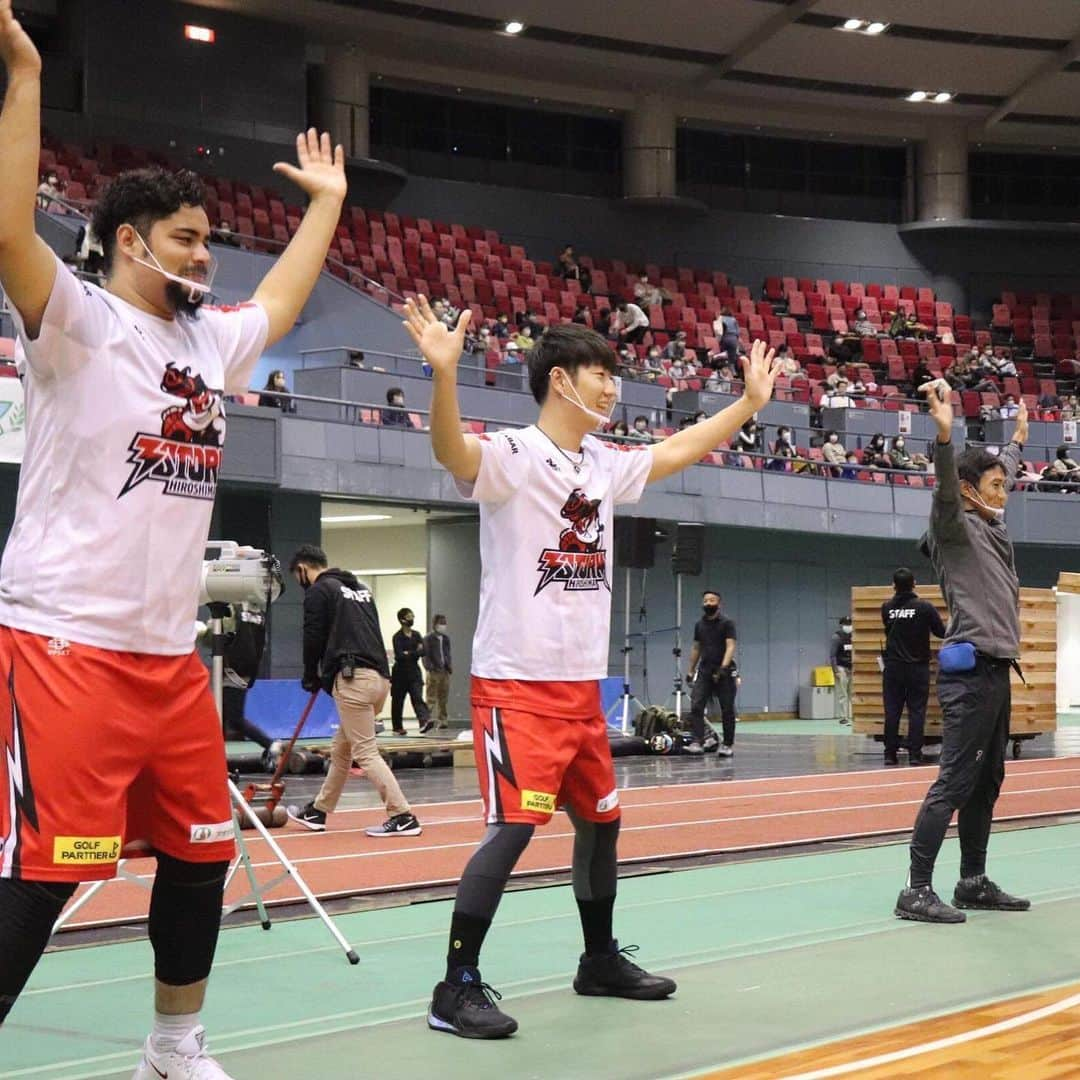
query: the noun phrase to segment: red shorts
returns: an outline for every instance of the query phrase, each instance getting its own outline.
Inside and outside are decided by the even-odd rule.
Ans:
[[[118,858],[143,853],[146,847],[189,862],[213,862],[231,859],[234,845],[223,736],[206,669],[195,653],[174,657],[106,650],[0,627],[0,878],[51,881],[100,880],[115,876]]]
[[[472,713],[474,748],[487,823],[507,822],[545,824],[557,808],[566,806],[583,819],[595,822],[610,822],[621,816],[605,718],[601,706],[598,682],[526,682],[472,678]]]

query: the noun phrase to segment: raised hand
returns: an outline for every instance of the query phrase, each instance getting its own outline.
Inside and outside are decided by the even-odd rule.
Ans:
[[[455,329],[451,330],[435,316],[426,297],[421,296],[418,301],[406,300],[404,327],[436,374],[454,374],[464,346],[464,337],[471,320],[471,311],[466,309],[461,314]]]
[[[1022,444],[1026,444],[1028,440],[1029,430],[1028,424],[1029,416],[1027,403],[1021,397],[1016,418],[1016,426],[1011,440]]]
[[[744,396],[756,411],[771,400],[776,379],[781,372],[782,362],[775,359],[775,350],[768,348],[764,341],[756,340],[752,345],[749,358],[743,362],[744,382]]]
[[[939,435],[950,437],[953,418],[953,410],[951,402],[951,386],[943,379],[934,379],[918,388],[917,393],[924,395],[927,400],[928,410],[938,429]]]
[[[344,166],[344,150],[340,144],[332,148],[329,134],[325,132],[320,136],[314,127],[297,135],[296,143],[298,167],[285,162],[276,162],[272,169],[297,185],[310,199],[333,198],[342,203],[347,191],[347,184]],[[0,0],[1,5],[8,0]]]
[[[41,58],[32,41],[13,14],[11,0],[0,0],[0,56],[9,75],[20,73],[39,75],[41,70]]]

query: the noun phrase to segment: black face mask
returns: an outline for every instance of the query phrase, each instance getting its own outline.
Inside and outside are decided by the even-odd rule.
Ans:
[[[406,628],[411,628],[414,623],[414,619],[404,619],[401,623],[402,626]]]
[[[719,610],[719,605],[707,605],[703,605],[703,611],[706,617],[710,617],[715,616]]]

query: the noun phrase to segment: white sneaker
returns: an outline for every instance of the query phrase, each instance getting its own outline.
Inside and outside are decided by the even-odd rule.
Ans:
[[[717,753],[719,757],[733,757],[734,753],[733,747],[722,743],[717,747]]]
[[[205,1052],[205,1028],[199,1024],[179,1042],[175,1051],[160,1053],[153,1051],[149,1036],[144,1044],[143,1055],[131,1080],[233,1080],[220,1065]]]

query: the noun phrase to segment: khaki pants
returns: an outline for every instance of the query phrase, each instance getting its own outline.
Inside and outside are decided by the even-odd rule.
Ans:
[[[852,718],[851,683],[852,674],[850,669],[838,666],[835,670],[835,710],[837,717],[850,722]]]
[[[450,673],[443,671],[428,671],[427,676],[427,701],[428,707],[435,716],[440,726],[446,726],[448,722],[448,700],[450,681]]]
[[[340,726],[333,739],[330,769],[314,803],[315,809],[329,814],[336,809],[354,760],[360,765],[377,790],[389,816],[410,812],[410,807],[389,767],[376,748],[375,717],[383,706],[389,691],[389,682],[374,670],[357,668],[353,679],[347,681],[339,674],[335,680],[333,695],[339,714]]]

